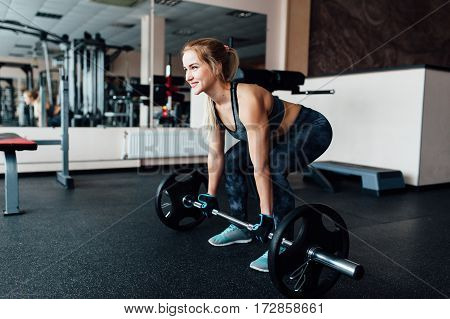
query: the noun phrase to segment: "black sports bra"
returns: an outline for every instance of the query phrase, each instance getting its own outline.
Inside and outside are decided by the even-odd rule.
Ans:
[[[219,116],[215,107],[214,108],[217,120],[220,126],[225,129],[236,139],[241,140],[248,141],[246,128],[245,127],[239,118],[239,108],[237,96],[237,82],[231,82],[231,98],[233,117],[235,124],[235,130],[233,131],[228,129],[223,123]],[[277,97],[273,95],[273,105],[272,110],[269,116],[269,124],[270,130],[274,130],[278,128],[284,117],[285,110],[283,101]]]

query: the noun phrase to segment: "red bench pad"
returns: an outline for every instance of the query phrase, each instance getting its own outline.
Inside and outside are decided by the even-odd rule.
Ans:
[[[37,146],[38,146],[36,142],[23,138],[16,134],[12,133],[0,133],[0,151],[12,151],[33,150],[37,150]]]

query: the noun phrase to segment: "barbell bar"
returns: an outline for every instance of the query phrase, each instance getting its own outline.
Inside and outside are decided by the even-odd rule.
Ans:
[[[319,247],[308,247],[306,252],[308,260],[314,261],[333,269],[353,279],[357,280],[361,279],[364,273],[364,268],[359,264],[344,258],[341,258],[327,252]],[[221,217],[238,226],[243,227],[250,231],[253,231],[253,224],[242,221],[216,209],[212,209],[212,215]],[[198,201],[196,201],[192,195],[185,195],[182,200],[183,205],[187,208],[195,207],[201,209],[203,204]],[[286,247],[292,246],[293,242],[284,238],[282,240],[282,245]],[[273,238],[273,232],[268,235],[269,240]]]

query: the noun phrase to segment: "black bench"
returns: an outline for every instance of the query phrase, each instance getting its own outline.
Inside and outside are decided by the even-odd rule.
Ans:
[[[36,142],[25,139],[14,133],[0,133],[0,151],[3,151],[5,155],[5,205],[4,216],[24,213],[19,210],[19,193],[18,176],[16,155],[16,151],[25,151],[23,150],[32,151],[37,150],[38,145]]]
[[[363,191],[379,196],[384,193],[405,188],[405,185],[402,172],[398,170],[393,170],[345,163],[330,161],[325,161],[321,162],[315,162],[310,165],[311,169],[310,176],[323,186],[329,190],[334,191],[334,187],[332,185],[319,171],[326,171],[343,175],[347,175],[360,176],[362,184]]]

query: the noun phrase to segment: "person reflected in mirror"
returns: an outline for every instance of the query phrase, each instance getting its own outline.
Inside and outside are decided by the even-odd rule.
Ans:
[[[19,117],[23,116],[24,120],[24,126],[40,126],[41,110],[41,106],[39,96],[37,90],[25,90],[23,93],[24,104],[24,108],[20,111],[24,113],[19,115]]]

